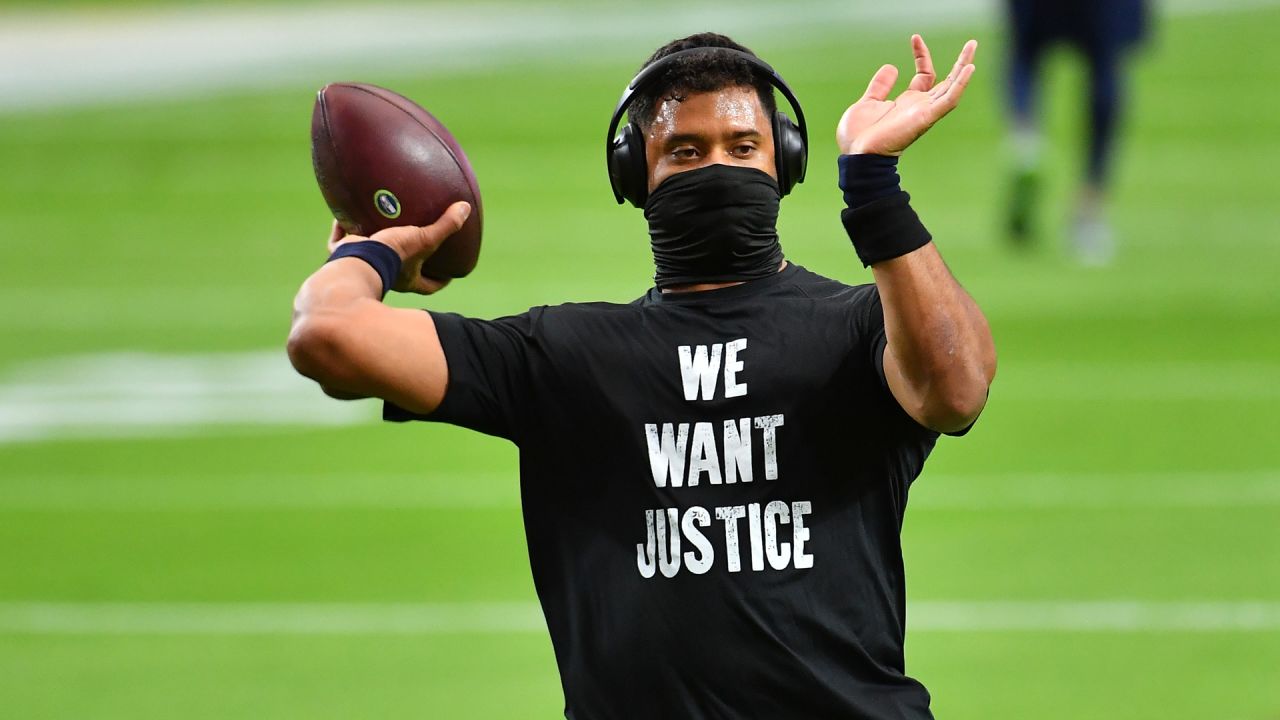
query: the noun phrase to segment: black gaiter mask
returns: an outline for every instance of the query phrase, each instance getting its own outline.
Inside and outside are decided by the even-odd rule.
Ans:
[[[694,283],[745,281],[766,277],[778,271],[784,256],[775,230],[781,196],[777,182],[766,173],[753,168],[715,164],[669,176],[651,193],[644,207],[656,268],[655,282],[659,288]]]

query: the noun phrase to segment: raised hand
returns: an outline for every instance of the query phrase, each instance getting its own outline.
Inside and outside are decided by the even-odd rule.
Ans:
[[[913,35],[911,39],[916,73],[907,89],[894,100],[888,99],[898,77],[898,70],[892,65],[882,66],[873,77],[865,94],[844,113],[837,127],[837,142],[842,154],[872,154],[898,156],[937,122],[957,106],[976,68],[973,61],[977,48],[975,39],[966,43],[950,73],[943,81],[937,82],[930,53],[921,35]]]

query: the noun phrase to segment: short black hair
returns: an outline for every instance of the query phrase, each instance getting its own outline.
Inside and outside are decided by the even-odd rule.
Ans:
[[[628,111],[628,117],[646,131],[655,119],[660,102],[673,99],[679,101],[691,93],[711,92],[731,87],[750,87],[755,89],[763,109],[771,117],[777,108],[773,85],[762,70],[736,54],[716,51],[727,48],[756,56],[750,49],[721,34],[706,32],[675,40],[659,48],[647,59],[642,67],[646,67],[671,54],[685,50],[706,48],[706,52],[692,53],[677,60],[648,84],[647,88],[636,94]]]

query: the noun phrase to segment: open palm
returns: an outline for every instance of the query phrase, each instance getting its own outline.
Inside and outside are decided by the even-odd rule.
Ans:
[[[882,66],[876,73],[863,97],[847,109],[837,127],[837,142],[842,154],[873,154],[897,156],[943,117],[956,107],[976,68],[973,62],[978,42],[971,40],[966,43],[949,75],[941,83],[937,81],[930,53],[921,36],[913,35],[912,42],[916,73],[906,91],[893,100],[888,98],[898,78],[898,70],[892,65]]]

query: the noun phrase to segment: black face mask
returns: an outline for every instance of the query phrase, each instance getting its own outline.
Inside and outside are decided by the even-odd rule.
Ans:
[[[778,271],[784,256],[775,230],[781,196],[777,181],[759,169],[716,164],[669,176],[651,193],[644,207],[656,268],[655,283],[661,288],[680,284],[743,281],[766,277]]]

